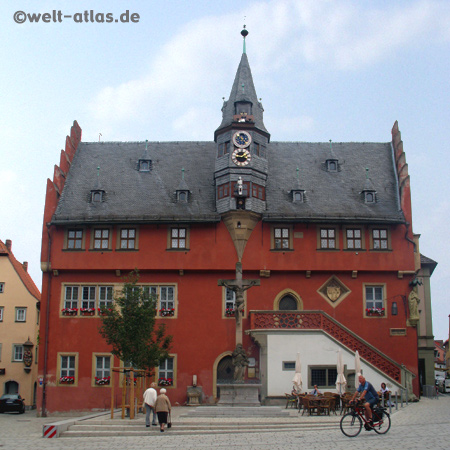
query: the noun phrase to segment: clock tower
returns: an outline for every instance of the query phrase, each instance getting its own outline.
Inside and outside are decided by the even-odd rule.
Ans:
[[[213,136],[216,143],[215,173],[216,203],[217,212],[221,214],[235,242],[236,249],[240,261],[247,239],[266,208],[266,185],[268,173],[268,148],[270,140],[270,136],[263,123],[263,107],[257,97],[245,48],[245,39],[249,32],[244,28],[241,33],[244,39],[244,49],[231,91],[229,99],[223,103],[222,112],[222,122]],[[241,235],[241,244],[236,246],[235,234]]]

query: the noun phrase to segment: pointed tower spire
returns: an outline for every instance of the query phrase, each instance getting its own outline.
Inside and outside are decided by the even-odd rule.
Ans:
[[[237,118],[242,113],[245,117],[245,121],[253,124],[255,129],[259,131],[270,140],[270,135],[264,125],[263,120],[263,108],[257,96],[245,48],[245,38],[248,34],[248,30],[244,28],[241,33],[244,38],[244,52],[241,57],[241,59],[234,81],[228,101],[224,102],[222,110],[223,117],[221,125],[215,132],[215,140],[217,140],[217,135],[226,128],[239,121]]]

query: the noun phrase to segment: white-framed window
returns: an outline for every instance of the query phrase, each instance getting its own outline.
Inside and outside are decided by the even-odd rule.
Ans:
[[[15,310],[15,321],[18,322],[26,322],[26,316],[27,308],[25,307],[16,307]]]
[[[160,309],[174,309],[174,287],[172,286],[161,286],[160,289]]]
[[[109,247],[109,242],[110,230],[108,229],[94,229],[94,240],[93,245],[94,249],[108,249]]]
[[[170,357],[160,363],[158,376],[159,374],[159,380],[163,379],[168,380],[172,380],[173,383],[174,375],[174,357]],[[161,386],[161,381],[159,383]]]
[[[75,377],[76,369],[75,371],[76,365],[76,357],[73,355],[61,355],[60,358],[60,377]]]
[[[228,310],[234,310],[235,308],[236,297],[236,293],[232,290],[228,288],[226,288],[225,299],[225,309]]]
[[[64,308],[69,309],[73,309],[78,308],[78,299],[79,287],[77,286],[66,286],[65,289]]]
[[[157,286],[142,286],[142,287],[144,298],[148,299],[151,297],[157,298],[158,293],[157,292]]]
[[[3,320],[4,311],[4,307],[2,306],[0,306],[0,322],[4,321]]]
[[[23,361],[24,349],[23,345],[21,344],[14,344],[13,347],[13,360],[14,362],[18,362]]]
[[[4,293],[5,284],[4,282],[0,282],[0,294]]]
[[[99,286],[99,308],[106,307],[104,308],[109,308],[112,306],[113,300],[113,286]]]
[[[111,357],[109,356],[96,356],[96,365],[95,378],[99,380],[104,379],[111,376]]]
[[[82,308],[89,308],[90,309],[95,308],[96,292],[96,286],[83,286],[82,289]]]
[[[365,285],[365,302],[366,310],[384,310],[384,286],[375,286]]]

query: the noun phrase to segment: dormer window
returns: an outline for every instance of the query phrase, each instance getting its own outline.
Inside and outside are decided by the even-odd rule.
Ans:
[[[179,190],[181,191],[177,191],[177,201],[181,203],[188,203],[189,191],[183,190]]]
[[[140,159],[139,162],[139,171],[142,172],[149,172],[151,169],[151,160],[145,159]]]
[[[304,191],[302,190],[293,190],[292,193],[292,201],[295,203],[302,203],[304,200]]]
[[[365,194],[365,203],[376,203],[376,192],[374,191],[367,191],[363,194]]]
[[[91,192],[91,201],[94,203],[99,203],[103,201],[103,195],[104,191],[100,190],[94,190],[92,191]]]
[[[337,172],[338,170],[338,160],[332,159],[328,159],[326,162],[326,170],[329,172]]]

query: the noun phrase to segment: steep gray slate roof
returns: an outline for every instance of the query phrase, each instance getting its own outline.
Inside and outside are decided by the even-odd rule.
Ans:
[[[149,142],[147,156],[152,160],[152,170],[148,172],[140,172],[136,169],[145,149],[145,142],[102,142],[100,143],[80,143],[68,174],[66,182],[53,219],[54,223],[75,222],[93,222],[110,221],[114,222],[175,220],[196,221],[217,221],[221,219],[215,212],[215,191],[213,186],[214,158],[217,146],[212,142]],[[95,189],[98,165],[100,169],[99,183],[105,192],[105,202],[92,204],[90,192]],[[189,203],[177,203],[175,193],[180,184],[187,184],[191,193]],[[185,181],[182,183],[182,168],[186,169],[184,173]]]
[[[394,167],[391,143],[334,143],[330,151],[330,143],[276,142],[272,142],[269,146],[268,160],[269,170],[266,197],[267,205],[266,220],[276,220],[282,217],[286,219],[303,220],[361,221],[404,222],[404,217],[399,205],[397,178]],[[366,168],[368,168],[371,187],[376,191],[377,202],[373,204],[365,204],[362,192],[367,185]],[[290,190],[300,188],[305,190],[305,203],[293,203]],[[327,172],[325,168],[326,159],[338,159],[338,172]],[[296,168],[300,168],[298,182]]]
[[[217,151],[215,142],[148,142],[148,155],[152,162],[152,170],[148,172],[138,172],[137,163],[144,153],[145,142],[102,142],[98,143],[80,143],[71,167],[52,223],[123,222],[159,222],[164,221],[211,222],[220,221],[215,209],[214,164]],[[398,190],[392,152],[390,143],[333,143],[332,153],[329,143],[273,142],[268,145],[269,169],[266,192],[267,208],[262,220],[273,221],[328,221],[402,223],[404,218],[399,206]],[[366,183],[366,166],[369,170],[370,181],[377,194],[377,204],[365,204],[362,192]],[[184,182],[191,192],[189,203],[177,203],[175,192]],[[98,181],[105,194],[105,201],[101,203],[91,203],[91,190],[96,189]],[[293,203],[290,190],[300,188],[305,190],[305,203]],[[335,174],[325,171],[325,162],[329,158],[338,158],[339,170]],[[100,167],[100,174],[97,180],[97,167]],[[298,166],[300,170],[298,181],[296,170]],[[185,169],[183,183],[181,168]]]

